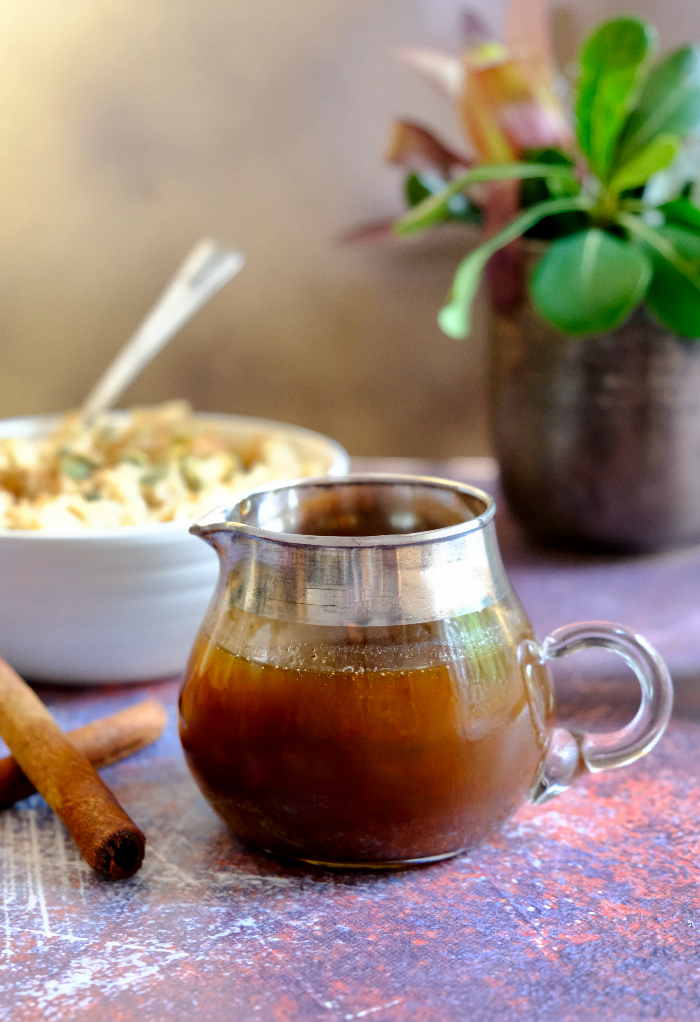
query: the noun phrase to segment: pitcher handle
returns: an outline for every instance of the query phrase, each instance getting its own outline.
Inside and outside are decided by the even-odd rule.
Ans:
[[[520,659],[528,675],[533,664],[541,664],[590,647],[607,649],[620,655],[634,672],[640,684],[641,700],[637,713],[629,723],[618,730],[602,734],[593,734],[560,728],[554,730],[541,774],[530,796],[532,802],[543,803],[567,789],[576,776],[587,771],[594,773],[627,765],[649,752],[659,740],[671,716],[673,700],[673,686],[669,672],[663,660],[647,640],[624,626],[607,622],[581,622],[557,629],[539,645],[532,640],[526,640],[519,648]]]

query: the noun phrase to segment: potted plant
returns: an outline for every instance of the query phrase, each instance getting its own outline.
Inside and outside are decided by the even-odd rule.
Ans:
[[[533,536],[553,543],[588,548],[639,551],[659,550],[700,539],[700,343],[700,152],[692,131],[700,124],[700,48],[686,45],[655,61],[656,33],[652,26],[632,17],[615,18],[598,26],[581,47],[571,129],[554,88],[541,0],[514,0],[509,19],[510,44],[504,48],[482,40],[468,49],[459,74],[456,61],[414,50],[407,58],[448,86],[459,100],[465,128],[478,155],[476,163],[450,151],[425,129],[404,122],[396,127],[389,158],[410,167],[405,189],[411,209],[393,227],[405,236],[447,220],[480,221],[486,238],[458,266],[448,302],[438,316],[442,330],[455,339],[469,335],[472,302],[485,269],[491,294],[492,394],[494,438],[505,494],[516,515]]]

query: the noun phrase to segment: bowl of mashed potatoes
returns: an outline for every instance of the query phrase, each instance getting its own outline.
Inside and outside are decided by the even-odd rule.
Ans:
[[[148,680],[173,676],[181,672],[216,583],[219,562],[213,551],[187,532],[192,521],[242,492],[274,480],[329,474],[340,475],[348,472],[349,456],[336,441],[300,427],[235,415],[193,413],[185,402],[174,401],[157,407],[107,413],[87,426],[77,414],[0,419],[0,654],[26,678],[83,684]]]

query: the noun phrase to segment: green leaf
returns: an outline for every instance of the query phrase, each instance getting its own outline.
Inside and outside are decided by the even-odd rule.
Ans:
[[[415,172],[408,175],[404,184],[404,189],[407,205],[412,208],[431,196],[443,191],[447,185],[446,181],[437,174]],[[466,196],[461,192],[452,196],[446,203],[442,217],[442,221],[457,221],[477,225],[481,224],[482,216],[479,208],[471,204]]]
[[[578,335],[596,333],[612,329],[622,323],[643,297],[652,276],[651,262],[639,248],[597,228],[591,228],[553,243],[537,265],[530,284],[531,293],[537,307],[544,317],[567,334]]]
[[[648,248],[654,267],[654,274],[647,296],[647,302],[655,314],[673,331],[685,337],[700,339],[700,233],[674,225],[667,225],[649,230],[655,237]],[[694,279],[690,279],[688,271],[692,272]],[[659,239],[664,243],[660,246]]]
[[[576,109],[577,135],[581,149],[587,157],[592,171],[603,181],[607,181],[619,136],[637,97],[649,58],[656,44],[656,34],[653,28],[636,18],[622,17],[604,23],[589,36],[582,50]]]
[[[470,329],[471,309],[481,278],[483,270],[490,257],[501,248],[513,241],[544,217],[560,213],[586,210],[590,203],[582,196],[547,201],[529,208],[500,232],[482,244],[461,262],[455,274],[449,303],[441,309],[438,315],[438,322],[442,330],[450,337],[461,338],[468,336]]]
[[[572,187],[572,182],[565,178],[550,178],[527,178],[521,182],[519,207],[524,209],[545,201],[579,193],[580,189],[578,182]],[[561,214],[545,218],[527,232],[526,237],[548,240],[574,233],[586,227],[587,223],[585,215],[579,212]],[[552,148],[525,151],[522,158],[528,162],[574,167],[572,159],[560,150]]]
[[[673,233],[674,227],[670,226],[653,228],[640,217],[621,211],[617,218],[619,224],[626,228],[628,232],[643,242],[653,255],[656,263],[658,256],[667,262],[698,291],[700,291],[700,264],[693,254],[686,257],[681,249],[675,245]]]
[[[648,146],[626,163],[616,172],[609,186],[609,190],[615,194],[644,185],[653,174],[668,167],[673,161],[681,148],[681,140],[676,136],[669,134],[659,136],[650,142]]]
[[[700,204],[700,195],[696,194],[700,177],[700,135],[691,132],[683,141],[680,152],[669,167],[653,175],[646,184],[642,200],[647,207],[660,206],[673,200],[683,194],[687,195],[696,205]]]
[[[407,204],[411,209],[416,206],[422,201],[435,193],[435,189],[430,189],[417,173],[412,173],[407,176],[404,185],[404,191]],[[443,187],[445,186],[445,182],[443,182]]]
[[[621,137],[618,162],[626,162],[647,147],[656,136],[667,133],[683,137],[700,123],[700,46],[684,46],[670,54],[652,70],[630,115]]]
[[[664,214],[667,222],[681,225],[695,230],[700,232],[700,209],[692,203],[687,197],[682,196],[659,207],[660,211]]]
[[[565,178],[574,183],[578,191],[579,185],[570,167],[541,164],[513,163],[515,164],[483,165],[473,169],[450,183],[443,191],[427,198],[412,209],[394,224],[394,232],[400,235],[409,235],[443,220],[451,199],[471,184],[500,180],[532,178]]]

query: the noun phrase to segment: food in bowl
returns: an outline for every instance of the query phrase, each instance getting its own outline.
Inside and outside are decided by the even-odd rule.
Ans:
[[[54,527],[28,528],[0,527],[0,653],[24,678],[86,684],[148,680],[172,676],[182,671],[215,586],[219,566],[214,551],[188,532],[188,518],[116,527],[73,525],[66,532]],[[294,465],[270,458],[265,464],[266,473],[300,474],[345,475],[350,464],[346,450],[330,438],[297,426],[250,417],[193,412],[193,430],[221,434],[242,459],[248,477],[244,488],[254,485],[261,461],[246,463],[246,453],[289,450],[294,456]],[[0,440],[29,439],[36,449],[60,427],[60,416],[35,416],[0,420]],[[132,417],[130,412],[114,412],[111,417],[115,423]]]
[[[77,411],[66,415],[52,432],[42,437],[17,436],[0,438],[0,529],[43,530],[62,534],[94,528],[108,528],[193,520],[237,494],[270,481],[322,474],[327,468],[322,459],[305,456],[287,440],[264,433],[242,441],[215,424],[194,417],[187,401],[172,401],[157,407],[134,409],[117,417],[106,413],[88,426]]]

